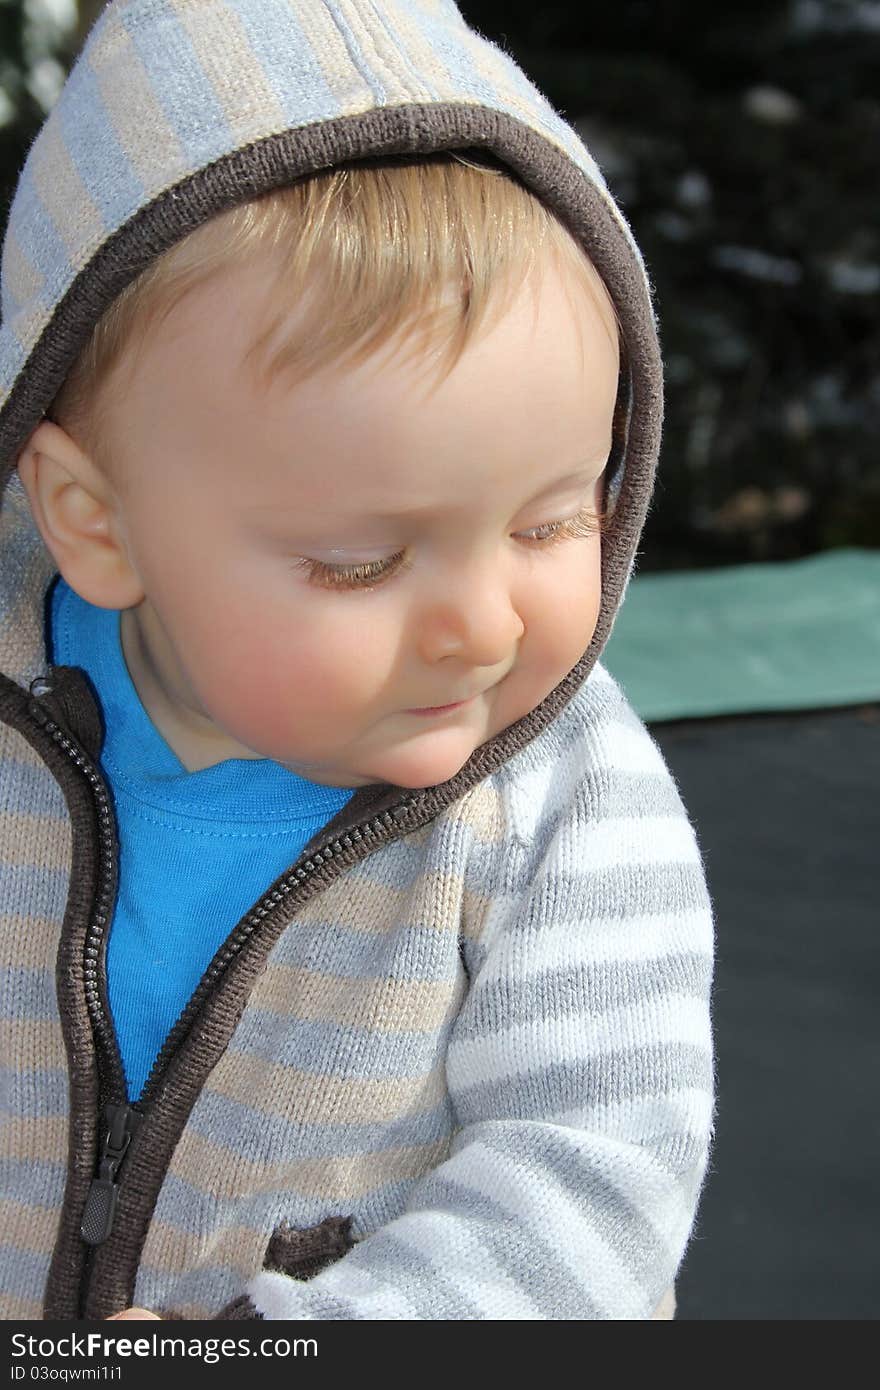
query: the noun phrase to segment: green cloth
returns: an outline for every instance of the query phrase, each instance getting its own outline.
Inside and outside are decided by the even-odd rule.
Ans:
[[[842,548],[797,561],[753,564],[712,570],[634,576],[601,659],[645,721],[763,711],[792,710],[848,705],[880,699],[880,551]]]

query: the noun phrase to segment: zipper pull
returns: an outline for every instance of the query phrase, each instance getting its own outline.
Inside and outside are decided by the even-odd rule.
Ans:
[[[99,1154],[97,1177],[93,1179],[88,1194],[81,1225],[81,1236],[86,1243],[93,1246],[101,1244],[109,1235],[112,1228],[118,1195],[117,1173],[142,1115],[127,1104],[111,1105],[105,1106],[105,1121],[108,1127]]]
[[[41,726],[49,722],[50,716],[45,704],[46,698],[51,697],[54,687],[46,676],[40,676],[30,682],[29,691],[31,698],[29,702],[29,712]]]

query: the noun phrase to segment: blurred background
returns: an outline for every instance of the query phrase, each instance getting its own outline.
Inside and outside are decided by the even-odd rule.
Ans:
[[[717,922],[716,1026],[719,1092],[717,1141],[696,1230],[678,1283],[680,1319],[874,1319],[880,1302],[880,1118],[878,1114],[878,796],[880,781],[880,4],[873,0],[625,0],[609,5],[462,0],[467,21],[510,52],[589,145],[636,236],[655,286],[667,379],[667,415],[658,483],[633,582],[603,659],[649,726],[680,786],[704,854]],[[101,5],[85,0],[0,0],[0,222],[4,224],[24,155]]]

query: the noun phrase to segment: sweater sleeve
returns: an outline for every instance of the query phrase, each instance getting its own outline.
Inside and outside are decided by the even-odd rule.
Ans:
[[[537,806],[527,838],[505,846],[505,861],[479,931],[462,941],[471,984],[449,1039],[446,1074],[458,1125],[447,1159],[414,1185],[404,1212],[305,1284],[273,1272],[259,1273],[220,1318],[313,1319],[650,1319],[673,1282],[694,1223],[712,1135],[713,1067],[710,1014],[713,920],[698,845],[674,782],[646,728],[631,725],[597,774],[569,767],[541,794],[524,788],[523,803]],[[515,882],[528,885],[519,893],[502,891]]]

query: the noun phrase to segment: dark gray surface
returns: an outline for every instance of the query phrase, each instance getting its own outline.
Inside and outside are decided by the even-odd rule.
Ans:
[[[715,910],[718,951],[714,1011],[719,1099],[715,1147],[695,1233],[678,1280],[679,1319],[876,1319],[880,1310],[880,978],[878,886],[880,855],[880,705],[850,710],[679,722],[650,726],[682,793],[701,845]]]

